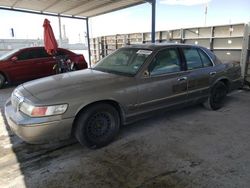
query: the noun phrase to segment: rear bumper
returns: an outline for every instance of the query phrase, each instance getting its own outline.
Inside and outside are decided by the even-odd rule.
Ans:
[[[20,112],[15,110],[12,106],[10,100],[8,100],[5,106],[5,113],[7,121],[12,131],[23,140],[29,143],[33,144],[48,143],[57,140],[61,140],[69,138],[71,135],[71,131],[73,120],[73,118],[65,119],[61,119],[61,116],[48,117],[40,118],[32,118],[25,115]]]
[[[230,85],[230,91],[239,89],[243,87],[244,83],[244,79],[242,78],[238,78],[240,79],[233,80]]]

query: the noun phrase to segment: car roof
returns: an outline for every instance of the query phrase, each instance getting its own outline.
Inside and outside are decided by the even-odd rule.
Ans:
[[[17,48],[19,50],[23,50],[36,49],[44,49],[44,46],[37,46],[33,47],[29,47]],[[66,50],[68,49],[62,48],[57,48],[60,50]]]
[[[161,49],[167,47],[196,47],[201,48],[201,46],[197,45],[181,44],[177,43],[179,44],[175,43],[150,43],[146,44],[136,44],[128,45],[122,48],[140,48],[145,49],[156,50]]]

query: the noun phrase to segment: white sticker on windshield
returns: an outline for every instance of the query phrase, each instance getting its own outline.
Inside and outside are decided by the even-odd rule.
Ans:
[[[153,52],[150,50],[139,50],[138,49],[137,54],[149,55]]]

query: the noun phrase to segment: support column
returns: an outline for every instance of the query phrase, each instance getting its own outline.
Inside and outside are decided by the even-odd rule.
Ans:
[[[61,18],[59,14],[58,16],[59,30],[59,46],[62,47],[61,44],[62,46],[62,31],[61,22]]]
[[[250,22],[247,24],[245,24],[244,31],[242,46],[241,57],[240,61],[241,69],[241,74],[245,81],[247,79],[249,80],[250,75],[248,75],[248,71],[249,67],[250,66],[248,60],[249,62],[249,50],[248,52],[250,45],[249,47],[250,37]]]
[[[89,62],[89,67],[91,67],[91,57],[90,44],[90,40],[89,36],[90,38],[89,33],[89,18],[86,18],[86,22],[87,36],[87,42],[88,48]]]
[[[155,16],[156,4],[156,0],[152,0],[151,2],[152,8],[152,18],[151,33],[151,42],[154,43],[155,43]]]

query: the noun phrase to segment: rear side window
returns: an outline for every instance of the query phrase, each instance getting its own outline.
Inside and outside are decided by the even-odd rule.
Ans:
[[[56,54],[58,56],[63,56],[67,55],[66,52],[65,52],[62,50],[58,50]]]
[[[202,50],[194,48],[184,48],[183,51],[186,61],[187,65],[187,70],[191,70],[199,68],[213,66],[212,62],[211,61],[207,55]]]
[[[206,54],[201,50],[199,48],[199,51],[203,64],[204,67],[214,66],[213,65],[211,61],[207,55],[208,54]]]
[[[45,58],[49,57],[49,54],[44,50],[46,49],[40,48],[42,49],[38,49],[34,50],[33,58],[34,57],[35,58]]]
[[[186,61],[187,65],[187,69],[190,70],[196,69],[198,68],[202,68],[203,66],[202,61],[198,52],[197,49],[193,48],[184,48],[183,51]]]

